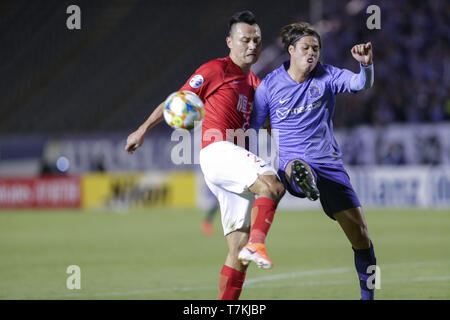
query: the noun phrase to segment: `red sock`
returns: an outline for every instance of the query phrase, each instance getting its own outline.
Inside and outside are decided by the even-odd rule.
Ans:
[[[251,214],[252,216],[252,224],[250,232],[250,236],[249,243],[264,243],[268,232],[273,221],[275,212],[277,205],[274,200],[264,197],[260,197],[254,201]]]
[[[224,265],[221,271],[219,281],[219,291],[218,300],[238,300],[242,290],[242,288],[245,278],[246,272],[241,272],[228,266]]]

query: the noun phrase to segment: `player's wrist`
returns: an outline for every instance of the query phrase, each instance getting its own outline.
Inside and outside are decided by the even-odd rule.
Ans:
[[[137,130],[138,131],[140,135],[144,136],[149,130],[151,128],[149,124],[145,123],[141,125]]]

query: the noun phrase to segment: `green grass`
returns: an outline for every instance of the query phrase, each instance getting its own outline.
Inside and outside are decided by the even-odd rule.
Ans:
[[[215,299],[217,295],[218,275],[225,259],[226,247],[218,216],[215,221],[215,236],[207,237],[201,233],[200,224],[204,212],[167,210],[132,211],[125,214],[106,212],[56,210],[52,211],[0,211],[0,299]],[[265,271],[250,265],[241,299],[359,299],[359,288],[353,263],[353,252],[343,233],[336,224],[319,211],[301,212],[279,211],[267,241],[268,252],[275,263],[274,269]],[[450,211],[400,210],[367,211],[365,213],[381,272],[381,289],[376,291],[376,299],[450,299]],[[77,264],[81,269],[81,290],[67,290],[66,285],[66,267]]]

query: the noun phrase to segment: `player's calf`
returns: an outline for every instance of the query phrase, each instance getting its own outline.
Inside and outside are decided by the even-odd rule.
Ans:
[[[260,175],[256,181],[251,187],[250,190],[259,196],[254,202],[251,211],[251,225],[249,243],[256,244],[263,244],[273,221],[277,205],[279,201],[285,193],[285,189],[281,182],[278,179],[276,175]]]

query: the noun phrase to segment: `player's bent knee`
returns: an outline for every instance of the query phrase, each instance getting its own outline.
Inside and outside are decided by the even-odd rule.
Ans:
[[[280,181],[277,181],[271,185],[272,197],[273,200],[279,202],[281,199],[284,195],[286,190],[284,186]]]
[[[260,196],[263,196],[271,199],[277,202],[281,200],[281,199],[285,193],[285,188],[283,184],[279,181],[276,175],[263,175],[258,178],[259,183],[259,187],[256,193]]]

